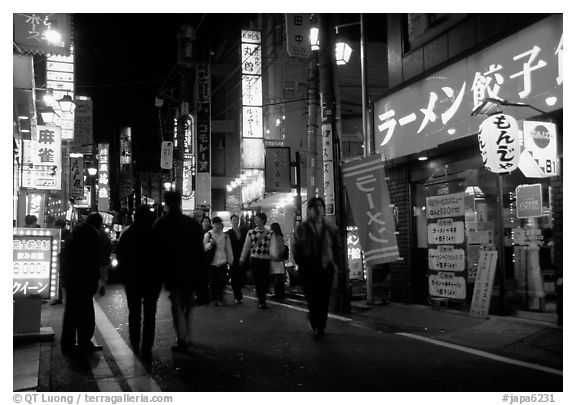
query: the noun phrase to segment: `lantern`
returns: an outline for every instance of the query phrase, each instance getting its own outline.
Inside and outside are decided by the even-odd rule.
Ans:
[[[496,173],[507,173],[511,172],[517,168],[521,154],[518,124],[514,118],[505,114],[500,113],[491,116],[484,120],[480,126],[478,136],[480,150],[485,167],[490,171]]]

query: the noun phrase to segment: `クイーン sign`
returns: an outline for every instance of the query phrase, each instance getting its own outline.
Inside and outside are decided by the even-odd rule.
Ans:
[[[542,184],[534,184],[532,185],[521,185],[516,188],[517,218],[539,217],[542,216]]]

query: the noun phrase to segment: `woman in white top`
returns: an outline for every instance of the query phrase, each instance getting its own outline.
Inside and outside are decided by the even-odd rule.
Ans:
[[[223,225],[221,217],[214,217],[212,221],[212,229],[204,234],[204,248],[208,256],[208,262],[210,270],[210,289],[213,302],[215,306],[221,306],[223,299],[223,290],[228,280],[228,266],[233,264],[233,255],[231,243],[228,235],[223,232]]]
[[[279,223],[271,223],[270,230],[272,231],[273,235],[271,239],[270,250],[271,261],[270,264],[270,271],[274,293],[273,298],[283,299],[285,295],[285,266],[283,258],[285,248],[285,244],[282,232]]]

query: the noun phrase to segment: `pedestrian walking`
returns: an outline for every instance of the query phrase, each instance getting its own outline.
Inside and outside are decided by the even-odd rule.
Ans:
[[[233,262],[230,268],[231,284],[236,304],[241,304],[243,299],[243,295],[242,291],[244,280],[246,265],[240,265],[240,258],[247,233],[247,227],[239,227],[240,219],[235,213],[230,219],[232,227],[227,233],[231,243],[233,255]]]
[[[61,341],[61,349],[64,354],[81,353],[90,353],[95,351],[102,350],[102,346],[93,344],[92,339],[95,328],[95,316],[93,302],[93,296],[97,291],[100,274],[100,268],[103,263],[103,255],[105,247],[99,231],[102,226],[102,216],[98,213],[90,213],[85,222],[77,226],[73,231],[65,246],[62,274],[62,280],[66,295]]]
[[[174,191],[166,191],[164,195],[166,214],[157,220],[152,229],[153,239],[157,253],[155,262],[159,272],[164,275],[165,287],[169,294],[174,326],[177,338],[176,345],[172,347],[172,351],[186,354],[190,353],[192,330],[192,309],[194,304],[195,292],[202,304],[204,300],[204,292],[208,284],[208,277],[205,273],[206,267],[202,236],[202,228],[194,219],[183,214],[181,208],[181,195]]]
[[[286,270],[284,260],[286,249],[285,243],[280,225],[276,222],[270,225],[270,229],[273,235],[271,240],[270,249],[270,254],[271,258],[270,265],[271,282],[274,294],[271,298],[284,299],[285,295],[285,283],[286,279],[285,272]]]
[[[150,363],[155,334],[155,323],[157,303],[162,287],[162,277],[154,266],[153,261],[153,253],[155,249],[152,236],[152,227],[156,217],[145,204],[136,209],[133,223],[122,233],[118,245],[117,252],[120,280],[124,285],[128,305],[129,339],[134,353],[139,354],[146,363]]]
[[[240,260],[240,265],[244,264],[249,258],[250,268],[252,272],[257,295],[259,308],[262,309],[267,309],[266,298],[266,294],[268,287],[268,283],[270,268],[270,245],[272,234],[269,230],[265,228],[267,217],[265,213],[257,213],[254,220],[256,227],[249,230],[244,244]]]
[[[215,306],[220,306],[223,302],[223,291],[228,281],[228,266],[233,264],[233,253],[231,243],[228,234],[223,232],[223,223],[221,218],[217,216],[212,219],[212,229],[204,234],[204,248],[207,254],[210,276],[210,289],[212,300]]]
[[[299,275],[302,281],[305,296],[308,304],[310,325],[316,338],[324,336],[326,326],[330,295],[335,272],[337,267],[336,259],[341,249],[338,229],[324,219],[325,205],[321,198],[315,197],[310,199],[307,206],[308,210],[307,219],[298,226],[295,233],[295,247],[293,251],[294,260],[299,265]]]

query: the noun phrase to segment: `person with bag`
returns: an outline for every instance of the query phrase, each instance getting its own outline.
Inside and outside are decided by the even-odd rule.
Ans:
[[[265,213],[260,212],[255,215],[255,219],[256,228],[249,230],[244,244],[239,264],[241,265],[249,259],[251,272],[252,270],[258,301],[258,305],[260,309],[267,309],[266,298],[266,294],[268,287],[268,281],[270,269],[270,244],[272,236],[272,232],[265,228],[267,217]]]
[[[221,218],[217,216],[212,219],[212,229],[208,231],[204,234],[204,248],[207,254],[207,262],[209,266],[210,276],[210,290],[214,306],[220,306],[223,302],[223,291],[225,286],[228,281],[228,266],[233,264],[233,253],[231,243],[227,234],[223,232],[223,223]]]
[[[239,262],[245,240],[247,233],[247,227],[240,227],[240,218],[236,215],[232,215],[230,219],[232,226],[232,228],[225,233],[227,233],[231,243],[233,254],[233,263],[230,268],[230,272],[232,288],[236,304],[241,304],[243,297],[242,288],[244,284],[245,266],[240,266]]]
[[[285,296],[285,282],[286,278],[285,273],[285,267],[284,258],[287,251],[280,225],[276,222],[270,225],[270,229],[273,234],[270,245],[270,255],[271,259],[270,264],[270,272],[272,280],[272,283],[274,294],[272,298],[283,300]]]
[[[156,247],[155,264],[164,278],[164,285],[169,294],[174,328],[176,332],[176,345],[171,348],[173,352],[184,354],[190,354],[190,350],[192,334],[192,311],[195,301],[195,296],[199,299],[195,302],[200,305],[210,301],[205,297],[208,284],[207,266],[204,252],[201,225],[191,217],[183,214],[181,208],[181,194],[175,191],[165,191],[164,196],[165,208],[168,212],[156,221],[152,229],[153,242]]]
[[[293,257],[299,268],[299,274],[303,287],[309,310],[309,322],[316,339],[321,338],[325,332],[331,291],[335,272],[337,268],[337,258],[342,250],[338,229],[324,218],[325,208],[324,201],[318,197],[314,197],[309,200],[307,205],[308,209],[307,219],[296,228],[295,237],[295,247],[293,251]]]

